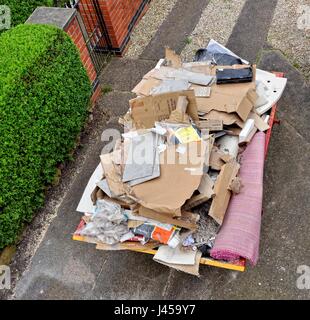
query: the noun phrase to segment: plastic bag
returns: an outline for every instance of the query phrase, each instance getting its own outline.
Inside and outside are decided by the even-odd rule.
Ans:
[[[243,64],[240,58],[237,58],[227,54],[217,53],[212,53],[210,52],[206,49],[198,49],[196,53],[194,59],[195,62],[202,61],[206,61],[214,65],[221,65],[223,66],[228,65]]]
[[[95,212],[92,216],[91,220],[84,228],[81,232],[81,235],[95,237],[104,243],[112,245],[119,242],[123,235],[128,234],[128,228],[126,223],[127,219],[125,214],[125,210],[120,207],[122,206],[103,200],[97,200]]]

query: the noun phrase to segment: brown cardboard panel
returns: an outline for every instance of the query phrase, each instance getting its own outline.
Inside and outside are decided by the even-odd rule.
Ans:
[[[186,90],[182,91],[162,94],[151,96],[136,98],[129,101],[131,108],[131,116],[135,124],[136,128],[151,128],[155,125],[155,121],[159,121],[168,119],[172,111],[176,109],[178,98],[181,96],[186,96],[188,101],[187,113],[195,122],[199,120],[198,118],[197,109],[196,99],[193,90]]]
[[[199,186],[203,172],[203,167],[206,149],[206,144],[202,141],[198,142],[191,142],[187,144],[187,149],[185,153],[181,154],[176,151],[177,147],[173,145],[168,147],[160,156],[161,176],[158,178],[133,187],[132,188],[132,194],[142,206],[159,212],[173,215],[177,215],[180,213],[180,209],[184,202],[191,197],[193,193]]]
[[[214,197],[209,211],[209,215],[214,218],[217,223],[222,224],[229,202],[231,196],[231,192],[229,189],[232,181],[236,176],[239,170],[240,166],[237,162],[232,161],[227,163],[223,166],[214,186],[215,197]]]
[[[140,96],[148,96],[150,93],[151,89],[160,85],[161,82],[162,81],[154,78],[149,78],[147,79],[142,79],[135,87],[132,91],[134,93],[135,93]]]
[[[198,194],[200,195],[195,195],[193,196],[187,201],[186,202],[183,208],[185,209],[183,210],[191,210],[191,209],[196,207],[208,201],[211,197],[209,195],[205,194]]]
[[[236,112],[240,118],[245,122],[247,118],[255,103],[257,96],[254,88],[252,88],[252,83],[248,84],[218,85],[212,85],[212,92],[211,96],[207,98],[203,98],[197,97],[197,106],[199,111],[208,113],[213,110],[230,113]],[[234,87],[230,86],[237,86],[240,88]]]
[[[219,131],[223,130],[223,120],[219,119],[209,119],[205,120],[199,121],[198,126],[199,129],[207,129],[211,131]]]
[[[214,193],[213,189],[214,187],[214,183],[213,181],[207,173],[205,173],[202,177],[201,182],[198,188],[198,191],[202,194],[207,195],[209,198],[213,197]]]
[[[244,124],[244,123],[240,117],[235,113],[229,113],[213,110],[203,116],[200,117],[201,119],[206,120],[220,120],[222,121],[224,125],[231,125],[235,124],[239,126],[241,128],[243,128]]]
[[[253,112],[251,112],[248,117],[248,119],[253,119],[254,121],[255,126],[258,130],[263,132],[264,131],[268,130],[270,127],[257,113]]]
[[[214,170],[221,170],[222,167],[225,163],[224,159],[223,161],[223,156],[226,161],[225,155],[226,154],[215,146],[214,145],[211,151],[209,162],[209,166]]]
[[[184,123],[190,123],[189,117],[187,113],[186,112],[188,104],[188,101],[186,96],[179,96],[178,99],[176,109],[172,111],[170,115],[168,120],[169,122]]]
[[[105,173],[108,185],[111,192],[112,197],[118,197],[125,194],[125,186],[122,180],[120,173],[113,162],[113,153],[109,153],[100,156],[102,166]]]
[[[167,65],[172,67],[175,68],[181,68],[182,66],[182,61],[180,56],[173,50],[167,47],[165,49],[165,57]]]
[[[145,223],[142,221],[132,220],[128,220],[128,227],[129,229],[134,228],[136,228]]]
[[[141,206],[139,209],[139,215],[143,216],[144,217],[158,221],[163,223],[175,225],[184,228],[191,230],[196,230],[197,228],[196,219],[197,221],[197,215],[195,214],[190,214],[193,216],[188,216],[183,215],[179,218],[173,218],[169,215],[162,213],[157,212],[153,210]]]

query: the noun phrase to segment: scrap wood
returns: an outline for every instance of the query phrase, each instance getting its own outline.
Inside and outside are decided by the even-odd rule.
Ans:
[[[209,215],[214,218],[217,223],[222,224],[229,202],[231,196],[231,192],[229,188],[233,179],[235,178],[238,173],[240,166],[236,161],[230,161],[223,166],[217,179],[214,187],[215,197],[214,197],[209,211]]]
[[[151,241],[147,243],[142,245],[142,244],[138,242],[134,242],[126,241],[128,242],[118,243],[114,245],[110,245],[100,242],[95,243],[97,244],[96,249],[100,250],[109,251],[132,250],[136,250],[151,249],[157,248],[159,245],[159,243],[157,242],[151,242]]]

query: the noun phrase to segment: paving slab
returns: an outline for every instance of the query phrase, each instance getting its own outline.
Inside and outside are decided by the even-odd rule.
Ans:
[[[112,89],[118,91],[126,91],[130,92],[141,80],[144,75],[153,68],[155,67],[158,60],[147,60],[143,58],[139,59],[122,58],[114,58],[108,65],[105,69],[100,78],[101,83],[105,86],[111,86]]]
[[[169,14],[158,30],[156,34],[145,49],[141,55],[144,59],[148,59],[159,60],[164,54],[164,49],[166,45],[180,54],[186,43],[188,37],[192,32],[196,26],[204,9],[208,4],[210,0],[178,0],[172,11]]]
[[[265,46],[269,28],[272,21],[275,8],[277,4],[277,0],[262,0],[258,1],[254,0],[247,0],[241,12],[237,22],[227,43],[227,47],[234,52],[250,62],[254,63],[260,50]]]

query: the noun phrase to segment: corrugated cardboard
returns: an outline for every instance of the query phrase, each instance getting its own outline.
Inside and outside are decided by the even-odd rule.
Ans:
[[[131,108],[131,116],[137,129],[142,128],[152,128],[157,120],[158,121],[168,119],[172,111],[176,109],[178,98],[181,96],[186,96],[188,101],[187,113],[195,122],[199,120],[198,118],[197,109],[196,99],[193,90],[185,90],[187,91],[182,91],[151,96],[138,98],[133,99],[129,101]]]
[[[209,199],[214,195],[213,187],[214,189],[214,183],[213,181],[207,173],[205,173],[202,177],[201,182],[198,188],[198,191],[202,194],[206,195],[210,198]]]
[[[257,113],[253,112],[251,112],[248,117],[248,119],[252,119],[254,120],[254,124],[257,129],[262,132],[268,130],[270,127]]]
[[[211,197],[209,195],[203,194],[199,194],[191,197],[185,204],[183,208],[185,209],[183,210],[191,210],[191,209],[196,207],[208,201]]]
[[[222,224],[229,202],[231,196],[231,192],[229,189],[232,181],[236,176],[239,170],[240,166],[236,161],[232,161],[227,163],[223,166],[214,186],[215,197],[214,197],[209,211],[209,215],[214,218],[217,223]]]
[[[181,154],[176,151],[177,146],[173,145],[168,147],[165,151],[160,154],[161,160],[161,173],[160,177],[154,180],[148,181],[140,185],[134,186],[132,189],[132,194],[142,206],[163,213],[170,214],[173,216],[180,215],[180,209],[184,202],[191,197],[193,193],[199,186],[203,172],[203,167],[206,148],[206,143],[202,142],[191,142],[187,144],[187,149],[185,153]],[[176,159],[172,164],[171,159]]]
[[[112,160],[113,158],[113,152],[111,153],[105,154],[100,156],[101,162],[101,164],[105,173],[106,178],[112,197],[118,197],[125,194],[125,185],[122,181],[122,180],[121,176]]]
[[[190,122],[188,114],[186,112],[188,104],[188,101],[186,96],[179,96],[177,101],[177,105],[175,110],[172,111],[170,115],[168,120],[169,122],[184,123],[188,123]]]
[[[161,81],[161,80],[153,78],[150,78],[146,79],[142,79],[135,87],[132,91],[134,93],[135,93],[140,96],[148,96],[150,93],[151,89],[160,85]]]
[[[207,120],[220,120],[222,121],[224,125],[231,125],[235,124],[239,126],[241,128],[243,128],[244,124],[244,123],[240,117],[235,113],[229,113],[213,110],[208,113],[202,116],[200,116],[200,119]]]
[[[206,112],[208,113],[213,110],[230,113],[237,113],[240,118],[244,121],[246,121],[250,112],[254,106],[257,96],[255,90],[255,86],[253,89],[253,83],[247,84],[238,84],[216,85],[212,85],[212,92],[211,96],[207,98],[203,98],[197,97],[197,106],[199,111]]]
[[[199,121],[198,126],[199,129],[207,129],[211,131],[219,131],[223,130],[223,120],[219,119],[209,119],[205,120]]]
[[[226,163],[225,162],[222,158],[225,154],[216,146],[213,146],[211,150],[209,162],[211,169],[216,170],[221,170],[222,166]]]
[[[197,229],[197,225],[196,223],[198,214],[189,213],[185,214],[178,218],[173,218],[170,216],[164,213],[160,213],[150,209],[141,206],[138,212],[141,216],[158,221],[163,223],[170,224],[191,230],[195,230]]]
[[[181,68],[182,66],[182,61],[180,57],[176,52],[171,49],[167,47],[165,49],[165,57],[167,65],[172,67],[175,68]]]

